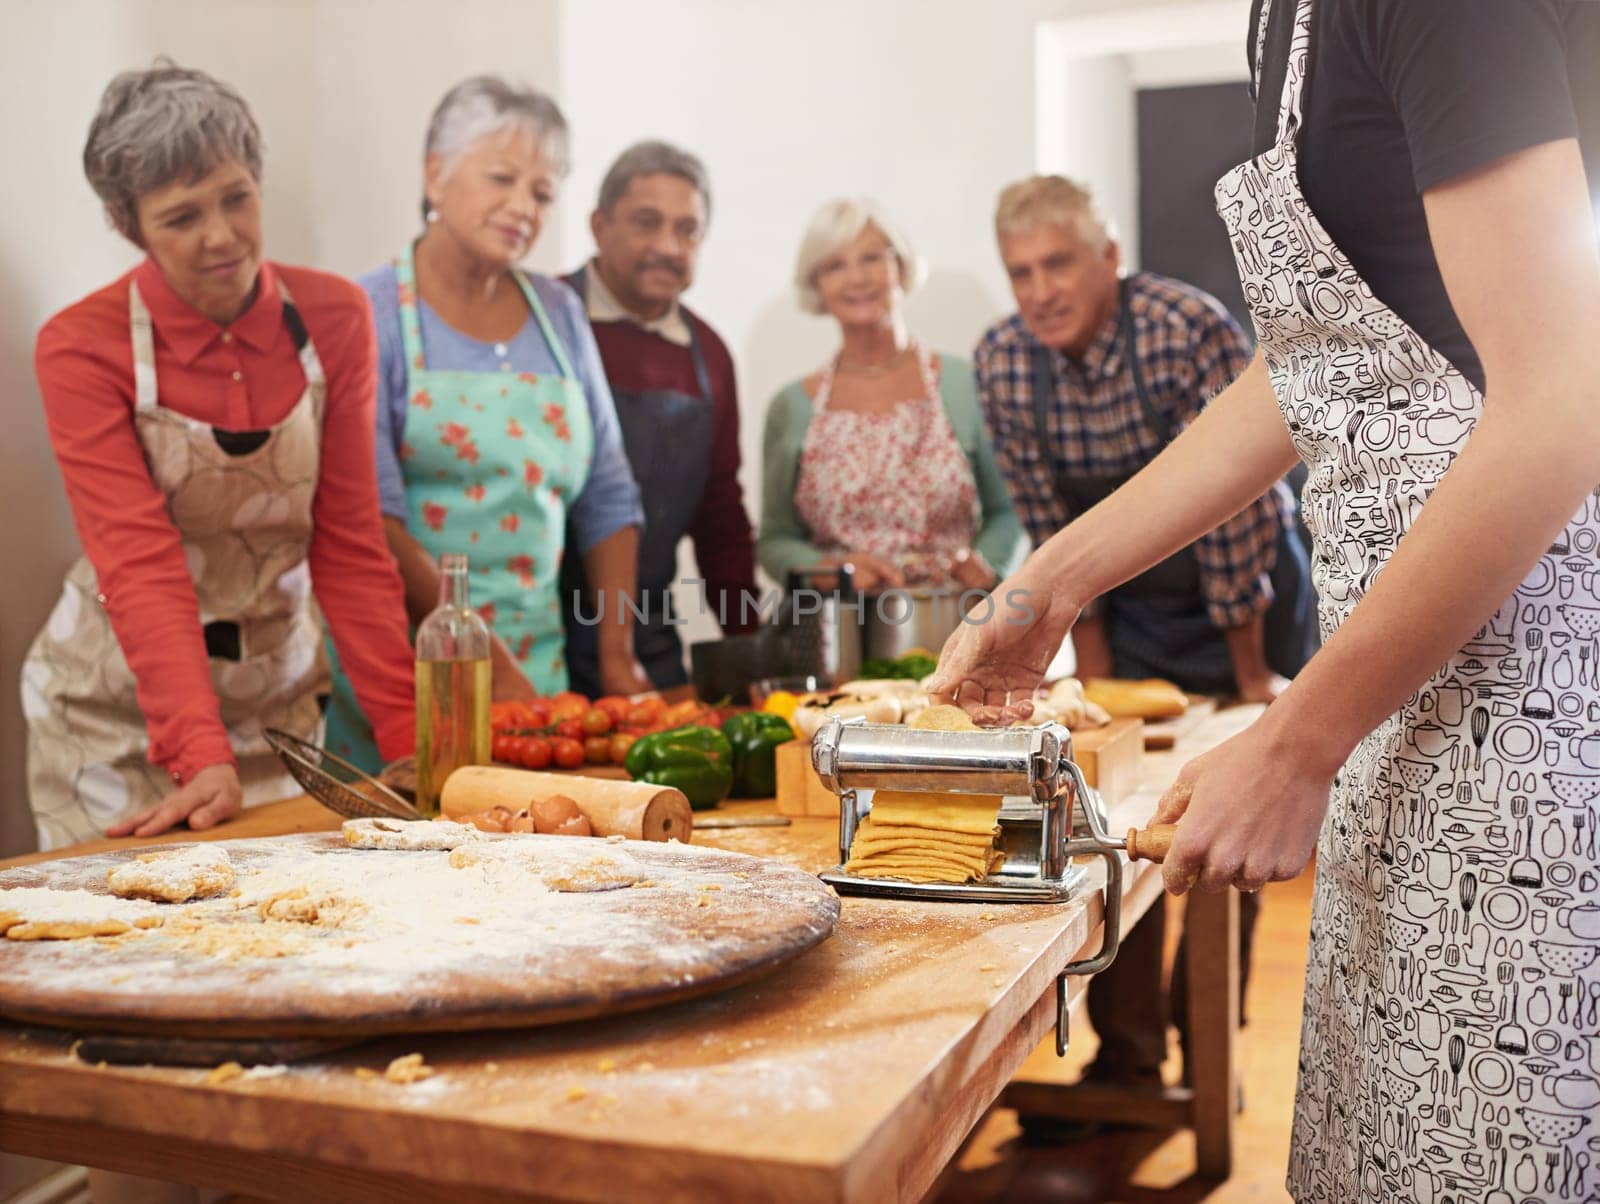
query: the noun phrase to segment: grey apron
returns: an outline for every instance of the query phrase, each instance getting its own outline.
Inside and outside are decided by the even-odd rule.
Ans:
[[[634,632],[634,653],[657,689],[688,683],[671,588],[676,572],[678,542],[688,530],[700,503],[708,475],[715,414],[712,390],[695,326],[690,321],[690,350],[699,396],[670,389],[612,390],[628,460],[641,495],[645,518],[639,546],[637,609]],[[561,585],[567,629],[567,660],[572,689],[592,698],[602,693],[599,676],[596,617],[600,608],[578,555],[563,556]],[[565,279],[587,301],[587,267]],[[569,525],[567,545],[569,552],[578,545]]]
[[[1202,595],[1199,563],[1191,544],[1112,591],[1104,597],[1106,624],[1116,675],[1129,678],[1164,677],[1193,692],[1231,692],[1236,685],[1225,639],[1210,617]],[[1270,575],[1275,597],[1263,620],[1266,661],[1274,671],[1292,677],[1314,652],[1313,601],[1307,552],[1288,524],[1280,531],[1275,563]],[[1123,486],[1139,469],[1108,473],[1069,472],[1056,465],[1051,473],[1054,491],[1072,518],[1082,514]],[[1173,438],[1172,422],[1152,403],[1136,346],[1126,278],[1119,285],[1119,325],[1141,412],[1164,446]],[[1033,422],[1042,448],[1049,454],[1048,415],[1058,391],[1051,350],[1035,343],[1031,356]]]

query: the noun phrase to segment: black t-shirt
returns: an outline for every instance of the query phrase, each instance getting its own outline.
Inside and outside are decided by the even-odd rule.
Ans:
[[[1481,390],[1482,366],[1452,308],[1432,250],[1421,195],[1425,189],[1509,153],[1580,133],[1574,94],[1586,110],[1600,69],[1600,6],[1595,0],[1313,0],[1311,41],[1300,146],[1300,186],[1317,216],[1376,294]],[[1254,58],[1260,5],[1272,5],[1257,106],[1254,145],[1259,154],[1274,143],[1297,0],[1254,0],[1247,52]],[[1593,171],[1597,137],[1583,138]]]

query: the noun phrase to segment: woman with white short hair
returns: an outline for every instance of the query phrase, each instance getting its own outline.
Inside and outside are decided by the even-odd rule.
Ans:
[[[405,756],[414,738],[412,670],[401,585],[383,540],[372,465],[374,363],[370,309],[360,288],[338,276],[269,262],[262,254],[261,134],[241,96],[209,75],[164,62],[111,80],[89,131],[82,163],[113,227],[147,255],[137,267],[49,319],[38,336],[35,361],[45,416],[84,552],[22,668],[22,704],[29,728],[28,785],[42,847],[53,848],[103,835],[153,835],[179,823],[207,829],[251,804],[300,793],[264,741],[264,726],[316,739],[328,677],[312,589],[343,658],[355,672],[386,757]]]
[[[1023,547],[1022,531],[996,464],[979,408],[973,372],[968,361],[926,348],[909,334],[904,314],[905,295],[925,276],[924,263],[878,205],[863,198],[827,202],[814,216],[802,240],[794,276],[802,310],[832,318],[840,328],[841,347],[819,370],[781,390],[769,406],[765,427],[763,511],[757,550],[763,569],[782,583],[795,571],[820,576],[849,563],[855,586],[869,593],[912,585],[986,590],[1012,565]]]
[[[396,260],[361,277],[376,317],[378,348],[377,454],[379,495],[389,544],[404,577],[410,618],[419,622],[438,602],[438,556],[452,551],[470,555],[472,601],[493,629],[493,695],[499,699],[555,694],[568,686],[558,569],[567,530],[602,601],[596,608],[600,682],[608,694],[651,689],[633,651],[631,612],[617,600],[634,596],[642,508],[622,443],[618,418],[583,304],[566,284],[517,267],[533,248],[568,169],[568,126],[556,103],[543,93],[482,75],[455,85],[438,104],[426,133],[421,234]],[[342,678],[329,710],[329,747],[364,766],[377,760]]]

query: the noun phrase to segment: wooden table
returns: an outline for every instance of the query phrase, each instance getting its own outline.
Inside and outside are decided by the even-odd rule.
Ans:
[[[1054,975],[1065,962],[1099,949],[1099,893],[1062,906],[927,904],[846,898],[835,937],[767,978],[711,997],[614,1020],[539,1030],[378,1041],[272,1074],[209,1085],[199,1069],[92,1066],[76,1059],[62,1035],[0,1025],[0,1149],[206,1186],[291,1199],[667,1201],[915,1201],[924,1195],[1035,1046],[1054,1030]],[[1170,1120],[1195,1124],[1201,1174],[1226,1176],[1232,1148],[1236,898],[1196,896],[1189,909],[1192,1012],[1197,1033],[1193,1098],[1173,1096]],[[836,861],[836,823],[797,819],[791,827],[734,829],[696,836],[699,842],[821,869]],[[1172,753],[1151,757],[1147,788],[1114,810],[1113,831],[1143,821],[1181,762],[1241,729],[1256,712],[1243,707],[1218,714]],[[210,836],[242,837],[333,828],[338,819],[303,798],[257,808]],[[356,1075],[409,1052],[422,1052],[436,1075],[410,1087]],[[1124,915],[1129,924],[1160,897],[1159,874],[1142,862],[1127,875]],[[768,803],[724,807],[766,813]]]

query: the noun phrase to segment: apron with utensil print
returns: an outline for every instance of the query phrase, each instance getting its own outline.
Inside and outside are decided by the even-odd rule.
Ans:
[[[1336,779],[1319,843],[1288,1188],[1298,1201],[1487,1204],[1593,1199],[1600,1183],[1600,979],[1600,856],[1597,851],[1600,787],[1600,599],[1596,591],[1599,489],[1489,623],[1356,750]],[[1299,0],[1275,146],[1223,176],[1216,189],[1280,408],[1309,473],[1302,504],[1316,544],[1313,565],[1324,639],[1355,609],[1474,428],[1483,398],[1464,377],[1376,297],[1314,215],[1299,188],[1297,144],[1308,63],[1313,0]],[[1271,2],[1263,6],[1257,47],[1263,47]]]

